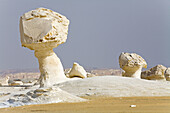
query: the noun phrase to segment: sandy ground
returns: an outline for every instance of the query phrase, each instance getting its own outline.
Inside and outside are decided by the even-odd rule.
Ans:
[[[87,102],[75,103],[58,103],[54,104],[36,105],[24,106],[20,107],[10,108],[6,108],[0,109],[0,113],[170,113],[170,97],[89,97],[87,98],[91,100]],[[134,108],[130,107],[130,105],[136,105],[136,107]]]

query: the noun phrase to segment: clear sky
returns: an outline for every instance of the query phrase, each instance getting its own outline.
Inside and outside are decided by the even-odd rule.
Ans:
[[[48,8],[65,16],[70,20],[69,33],[68,37],[67,42],[61,45],[54,49],[54,50],[61,60],[63,64],[64,68],[72,67],[73,62],[77,62],[81,65],[85,67],[110,68],[119,68],[118,58],[121,52],[134,52],[142,56],[147,62],[149,67],[152,67],[158,64],[162,64],[166,66],[170,66],[170,0],[0,0],[0,60],[0,69],[17,69],[34,68],[38,68],[38,60],[34,57],[34,52],[26,48],[22,48],[20,41],[19,24],[19,20],[20,16],[27,12],[36,8],[43,7]]]

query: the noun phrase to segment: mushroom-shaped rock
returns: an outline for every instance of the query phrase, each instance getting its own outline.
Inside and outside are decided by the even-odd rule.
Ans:
[[[35,55],[38,59],[39,63],[39,67],[41,74],[39,80],[40,78],[40,87],[48,87],[53,85],[54,84],[65,81],[67,79],[64,74],[63,67],[61,63],[59,58],[57,56],[53,51],[53,48],[55,48],[59,45],[65,42],[67,38],[69,21],[66,17],[49,9],[42,8],[38,8],[36,9],[28,12],[21,16],[20,21],[20,33],[22,46],[26,47],[32,50],[35,50]]]
[[[141,72],[142,68],[147,68],[147,64],[145,60],[140,56],[135,53],[121,53],[119,57],[119,62],[120,68],[121,68],[126,72],[122,73],[122,76],[128,77],[141,78]]]
[[[165,70],[165,74],[164,74],[167,81],[170,81],[170,67]]]
[[[77,63],[74,62],[73,66],[69,73],[69,77],[71,78],[74,77],[87,78],[87,73],[84,68]]]
[[[6,77],[1,79],[0,82],[0,86],[7,85],[8,85],[9,77],[10,76],[6,76]]]
[[[151,68],[148,70],[144,71],[141,73],[141,77],[142,79],[155,80],[165,80],[165,76],[164,75],[165,71],[167,68],[165,66],[161,65],[156,65],[155,67]]]

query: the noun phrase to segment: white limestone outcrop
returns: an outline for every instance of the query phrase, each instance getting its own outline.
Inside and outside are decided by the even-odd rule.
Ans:
[[[87,77],[95,77],[97,75],[87,72]]]
[[[166,69],[165,72],[165,77],[167,81],[170,81],[170,67]]]
[[[73,66],[68,75],[69,75],[70,78],[77,77],[83,78],[87,78],[87,73],[83,67],[78,64],[79,63],[74,62]]]
[[[23,87],[8,87],[6,88],[0,87],[1,92],[2,93],[0,94],[4,96],[0,96],[0,108],[5,107],[13,107],[26,105],[41,104],[57,103],[62,102],[81,102],[86,101],[88,100],[84,99],[81,98],[68,93],[69,92],[64,91],[57,87],[53,87],[55,86],[46,88],[41,88],[35,89],[38,87],[21,88]]]
[[[119,58],[119,62],[120,68],[121,68],[126,72],[122,73],[122,76],[128,77],[141,78],[141,72],[142,68],[147,68],[147,64],[145,60],[140,56],[135,53],[124,53],[124,52],[120,54]]]
[[[155,67],[151,68],[148,70],[144,71],[141,73],[141,77],[142,79],[155,80],[165,80],[165,74],[164,76],[165,71],[167,68],[165,66],[161,65],[156,65]]]
[[[20,33],[22,46],[26,47],[32,50],[35,50],[35,55],[38,59],[39,63],[39,67],[41,74],[39,80],[40,78],[40,87],[49,87],[57,83],[63,82],[63,81],[67,80],[66,76],[64,74],[63,67],[60,60],[54,52],[53,49],[54,48],[63,43],[66,42],[68,31],[69,20],[64,16],[49,9],[42,8],[38,8],[36,9],[28,12],[21,16],[20,21]]]
[[[22,81],[12,81],[14,82],[10,83],[10,86],[17,86],[24,85]]]
[[[10,76],[6,76],[5,78],[0,79],[0,86],[8,85],[9,77]]]
[[[68,78],[70,78],[69,75],[70,70],[71,72],[71,68],[67,68],[69,69],[64,69],[65,76]]]

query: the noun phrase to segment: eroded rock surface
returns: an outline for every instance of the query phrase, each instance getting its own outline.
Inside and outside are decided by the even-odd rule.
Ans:
[[[156,65],[156,66],[148,70],[144,71],[141,73],[141,77],[142,79],[155,80],[165,80],[165,76],[164,75],[165,71],[167,68],[165,66],[161,65]]]
[[[75,96],[64,91],[59,88],[54,87],[44,88],[35,89],[33,88],[29,89],[25,89],[25,90],[18,87],[19,88],[18,92],[16,89],[12,89],[15,91],[10,93],[13,93],[11,94],[7,93],[3,93],[3,97],[1,98],[0,99],[0,108],[3,107],[7,107],[11,106],[12,107],[25,105],[36,104],[44,104],[51,103],[68,102],[77,102],[86,101],[86,99],[83,99]],[[15,92],[16,90],[17,92]]]
[[[0,80],[0,86],[8,85],[9,77],[8,76],[4,78],[1,78]]]
[[[12,81],[14,82],[10,83],[10,86],[17,86],[24,85],[22,81]]]
[[[36,47],[40,48],[38,44],[42,42],[52,42],[48,44],[51,45],[53,49],[55,45],[55,47],[65,42],[67,38],[69,21],[66,17],[49,9],[43,8],[37,8],[37,9],[30,11],[21,16],[20,22],[20,26],[21,40],[22,46],[25,46],[35,51]],[[41,47],[45,47],[45,43],[44,44],[43,43]],[[33,44],[34,42],[34,45],[30,45],[29,47],[29,44]]]
[[[87,72],[87,77],[95,77],[97,75]]]
[[[122,73],[122,76],[128,77],[141,78],[141,72],[142,68],[146,68],[147,66],[147,64],[145,60],[140,56],[135,53],[121,53],[119,57],[119,62],[120,68],[121,68],[126,72]]]
[[[165,72],[165,77],[167,81],[170,81],[170,67],[166,69]]]

